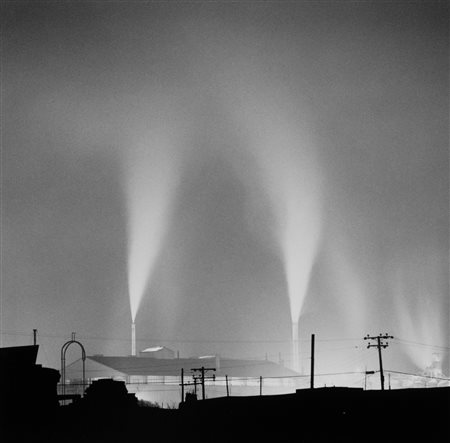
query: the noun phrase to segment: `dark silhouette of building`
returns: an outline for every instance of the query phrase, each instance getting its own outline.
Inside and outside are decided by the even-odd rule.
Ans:
[[[142,406],[133,394],[128,392],[125,381],[106,379],[95,380],[87,389],[84,397],[66,406],[58,406],[56,386],[59,376],[58,371],[36,365],[37,346],[0,349],[1,383],[1,416],[0,441],[4,442],[31,441],[59,442],[64,441],[78,442],[209,441],[298,441],[302,442],[319,441],[396,441],[449,442],[450,387],[387,390],[383,391],[340,387],[305,389],[282,395],[231,396],[196,401],[189,396],[179,409],[166,409]],[[137,362],[153,360],[162,364],[166,359],[135,358],[116,361],[127,365],[134,362],[137,373],[143,372]],[[198,367],[199,359],[193,359]],[[171,359],[175,361],[190,359]]]
[[[57,370],[36,365],[36,361],[39,345],[10,347],[0,348],[0,427],[2,435],[15,435],[16,442],[20,440],[20,435],[30,428],[48,428],[53,421],[58,407],[57,392],[57,384],[61,375]]]

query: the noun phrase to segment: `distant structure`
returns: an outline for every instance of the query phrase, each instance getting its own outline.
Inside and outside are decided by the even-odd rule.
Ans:
[[[150,347],[140,351],[139,356],[142,357],[150,358],[163,359],[171,359],[175,358],[175,352],[172,350],[163,346],[153,346],[155,347]]]
[[[218,355],[186,358],[176,358],[174,350],[161,346],[155,346],[144,349],[139,352],[139,357],[129,356],[111,356],[95,355],[86,357],[85,366],[86,380],[88,384],[96,380],[107,378],[125,382],[128,392],[135,393],[138,399],[165,404],[178,403],[181,399],[181,372],[184,371],[184,383],[189,383],[192,391],[196,390],[195,379],[193,369],[203,366],[216,368],[215,378],[207,381],[207,394],[208,398],[219,397],[227,395],[227,388],[231,395],[259,395],[262,376],[263,390],[265,394],[272,394],[283,392],[292,392],[296,386],[298,373],[291,370],[279,364],[266,360],[253,360],[222,358]],[[68,393],[72,384],[76,390],[82,375],[81,358],[67,366],[66,373],[67,384],[66,389]]]
[[[432,361],[430,365],[426,367],[424,371],[424,375],[428,377],[439,378],[443,378],[445,377],[442,371],[442,363],[440,354],[435,352],[432,356]]]

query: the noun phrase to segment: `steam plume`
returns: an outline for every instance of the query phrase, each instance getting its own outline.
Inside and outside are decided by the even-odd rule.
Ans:
[[[312,130],[294,104],[287,99],[285,104],[276,106],[270,98],[258,93],[260,101],[247,108],[246,113],[248,124],[251,129],[250,145],[260,172],[260,179],[269,201],[274,223],[271,227],[277,250],[282,258],[289,296],[291,317],[293,324],[298,322],[305,297],[320,238],[322,193],[321,188],[321,173],[316,155],[316,147],[310,134]],[[258,113],[256,109],[265,109],[264,113]]]
[[[178,160],[174,152],[174,145],[173,138],[164,133],[153,133],[146,139],[129,151],[126,163],[127,188],[129,255],[128,264],[128,281],[131,315],[134,322],[149,280],[162,247],[169,222],[171,209],[177,182]]]

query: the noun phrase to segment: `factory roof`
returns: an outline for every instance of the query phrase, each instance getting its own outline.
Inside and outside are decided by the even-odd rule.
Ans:
[[[175,358],[167,359],[143,358],[131,356],[127,357],[103,356],[88,356],[87,359],[126,375],[159,376],[179,376],[182,368],[187,376],[192,368],[206,367],[211,368],[216,368],[216,376],[243,377],[282,377],[299,375],[297,373],[279,364],[266,360],[249,360],[222,358],[213,357],[209,358]]]

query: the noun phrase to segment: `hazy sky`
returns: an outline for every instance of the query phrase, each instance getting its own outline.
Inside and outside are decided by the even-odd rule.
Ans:
[[[185,356],[203,353],[278,358],[278,351],[289,361],[291,320],[283,247],[288,245],[311,265],[299,326],[303,339],[315,332],[318,339],[353,338],[384,332],[419,343],[449,347],[449,83],[448,3],[431,1],[359,2],[344,1],[278,2],[3,1],[1,15],[2,163],[1,326],[3,346],[31,343],[31,329],[39,329],[42,363],[56,367],[61,346],[75,330],[90,353],[127,354],[130,347],[129,256],[134,244],[143,254],[153,248],[151,273],[136,318],[140,347],[161,343],[178,350]],[[410,370],[424,365],[431,347],[394,348]],[[391,367],[401,363],[391,356]]]

